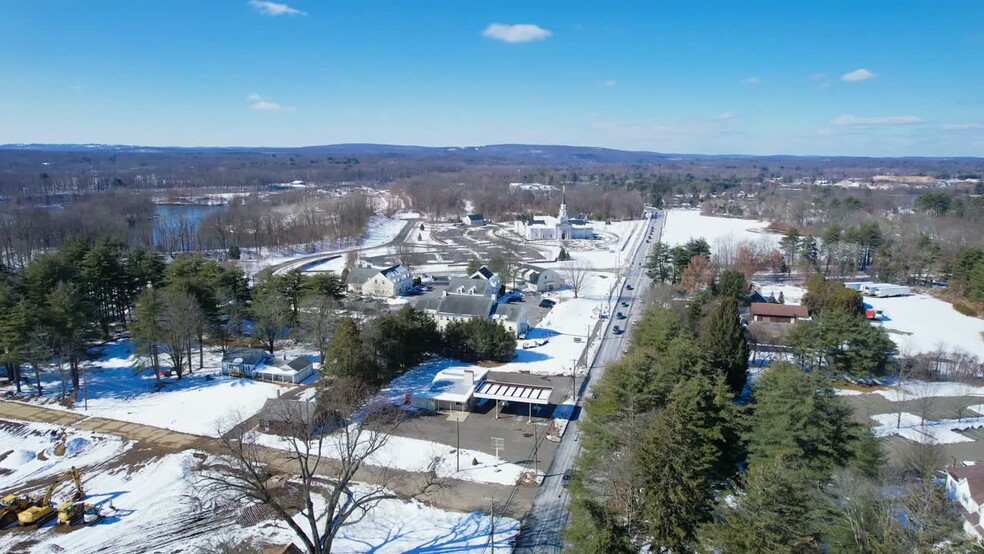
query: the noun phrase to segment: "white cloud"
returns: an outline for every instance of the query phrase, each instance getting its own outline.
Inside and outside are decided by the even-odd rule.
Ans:
[[[258,101],[250,105],[250,109],[254,110],[263,111],[281,111],[288,110],[289,108],[280,104],[275,102],[265,101]]]
[[[715,119],[721,121],[730,121],[736,119],[737,115],[733,112],[725,112],[716,116]]]
[[[263,99],[261,95],[254,93],[247,95],[246,99],[249,103],[249,107],[251,110],[264,111],[288,111],[293,109],[292,107],[286,106],[279,103]]]
[[[610,87],[614,87],[618,85],[617,81],[613,80],[606,80],[604,83],[605,86]]]
[[[293,8],[286,4],[278,3],[265,0],[249,0],[248,4],[260,13],[264,15],[274,16],[289,15],[307,15],[306,13],[300,10]]]
[[[752,76],[747,78],[742,81],[744,84],[753,85],[757,85],[761,83],[761,78],[756,76]]]
[[[872,80],[877,78],[877,74],[866,69],[861,68],[845,74],[841,76],[841,80],[849,82],[858,82]]]
[[[923,123],[924,121],[921,117],[909,115],[901,116],[869,117],[860,117],[848,114],[838,117],[831,122],[831,125],[840,127],[857,126],[897,125],[909,125]]]
[[[499,40],[509,43],[523,43],[542,40],[550,37],[553,33],[534,24],[508,24],[492,23],[482,33],[484,37],[492,39]]]
[[[965,123],[961,124],[948,124],[943,126],[943,130],[953,130],[957,131],[962,130],[973,130],[984,129],[984,123]]]

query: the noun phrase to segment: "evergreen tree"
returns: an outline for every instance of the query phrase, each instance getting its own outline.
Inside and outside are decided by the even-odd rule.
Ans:
[[[750,465],[764,464],[778,459],[795,460],[807,479],[820,480],[828,478],[835,468],[843,467],[853,458],[854,442],[859,435],[858,424],[854,422],[851,409],[827,387],[816,379],[803,373],[799,368],[787,363],[780,363],[772,366],[757,382],[754,391],[754,402],[746,436]]]
[[[327,349],[326,356],[322,363],[322,373],[328,375],[355,379],[364,384],[378,384],[378,372],[372,361],[367,354],[358,328],[354,320],[350,318],[343,318],[338,325]]]
[[[703,528],[702,533],[707,550],[737,554],[802,554],[823,552],[818,538],[821,527],[821,503],[806,481],[801,478],[799,472],[787,470],[787,461],[778,459],[752,466],[740,482],[741,493],[737,497],[737,507],[720,506],[718,521]]]
[[[580,499],[572,503],[571,510],[571,522],[565,534],[573,547],[571,551],[580,554],[634,554],[639,551],[632,544],[628,529],[619,523],[603,504],[590,499]]]
[[[699,423],[703,419],[691,409],[695,404],[687,395],[700,393],[697,384],[682,384],[674,390],[674,398],[655,417],[649,429],[641,439],[635,454],[634,464],[640,483],[641,515],[654,546],[684,553],[693,549],[699,527],[711,518],[713,504],[711,481],[713,471],[720,461],[713,445],[717,437],[712,429],[703,428]]]
[[[733,298],[742,303],[748,287],[743,273],[736,270],[730,269],[722,272],[718,279],[717,292],[720,296]]]
[[[744,330],[741,324],[737,301],[731,297],[721,298],[706,324],[701,335],[700,344],[708,362],[725,377],[730,388],[735,395],[740,394],[747,382],[747,369],[750,352]]]

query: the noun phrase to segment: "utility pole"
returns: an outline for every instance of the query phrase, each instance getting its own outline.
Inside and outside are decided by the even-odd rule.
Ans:
[[[490,528],[489,543],[491,550],[492,554],[494,554],[495,550],[495,523],[496,523],[494,510],[495,508],[495,498],[491,496],[490,501]]]
[[[460,420],[457,416],[455,420],[456,422],[456,472],[460,472]]]
[[[572,385],[573,397],[575,402],[577,401],[578,393],[576,382],[576,372],[577,360],[572,358]]]

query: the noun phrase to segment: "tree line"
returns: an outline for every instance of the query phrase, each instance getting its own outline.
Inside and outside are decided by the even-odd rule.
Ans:
[[[940,464],[938,449],[931,452],[917,445],[903,466],[889,469],[881,445],[869,430],[855,421],[850,407],[830,389],[828,378],[839,370],[827,364],[810,369],[787,362],[774,364],[745,388],[748,348],[739,320],[735,288],[718,280],[710,290],[685,304],[666,302],[650,307],[636,328],[628,355],[608,368],[586,405],[587,417],[582,426],[582,452],[573,481],[572,519],[567,535],[572,551],[586,553],[638,552],[645,545],[655,552],[801,553],[842,552],[870,553],[968,551],[959,537],[958,518],[934,479]],[[814,285],[812,303],[831,302],[822,309],[839,313],[841,309]]]

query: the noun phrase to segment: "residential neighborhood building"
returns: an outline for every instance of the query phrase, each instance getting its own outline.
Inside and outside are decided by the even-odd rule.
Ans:
[[[810,319],[809,312],[806,306],[789,304],[782,304],[755,302],[750,305],[750,314],[753,322],[763,322],[789,324],[799,320]]]
[[[963,518],[963,528],[968,535],[980,542],[984,542],[984,528],[981,524],[982,517],[984,517],[984,464],[976,464],[968,466],[950,469],[946,473],[946,491],[948,499],[959,504]]]
[[[346,290],[352,293],[379,298],[389,298],[404,295],[409,292],[413,285],[413,277],[411,272],[401,264],[381,269],[375,268],[354,268],[349,271],[346,277]]]
[[[543,268],[530,265],[522,265],[517,273],[517,281],[525,285],[526,289],[538,292],[547,292],[556,290],[562,288],[565,284],[565,280],[555,269]]]
[[[449,279],[447,291],[450,294],[474,295],[491,297],[495,298],[498,297],[502,283],[498,276],[486,266],[482,266],[470,276],[464,277],[453,277]]]
[[[443,331],[450,323],[466,321],[477,318],[490,319],[499,323],[517,337],[526,333],[528,329],[527,313],[525,306],[505,303],[497,303],[493,297],[478,295],[447,294],[447,296],[423,298],[417,301],[414,307],[431,316],[437,324],[438,329]]]
[[[406,402],[409,406],[432,411],[468,411],[473,407],[475,390],[485,379],[489,370],[478,366],[468,367],[451,367],[439,371],[432,381],[428,389],[408,395]]]
[[[291,435],[305,429],[314,430],[322,423],[319,419],[315,402],[305,400],[289,399],[278,397],[267,399],[258,415],[260,429],[264,432],[286,435]]]
[[[522,220],[514,222],[514,231],[522,237],[528,240],[581,240],[594,238],[594,228],[583,217],[569,218],[566,199],[566,188],[565,186],[558,215],[557,217],[545,216],[536,216],[528,220]]]
[[[221,363],[221,373],[226,375],[251,377],[253,372],[256,367],[261,366],[267,361],[273,358],[271,354],[264,350],[255,348],[238,348],[230,350],[223,359]]]
[[[468,214],[462,217],[462,222],[466,225],[475,227],[479,226],[483,226],[487,223],[481,213],[476,213],[474,214]]]
[[[283,383],[299,384],[315,373],[313,363],[306,356],[299,356],[291,358],[283,357],[276,357],[264,350],[252,348],[241,348],[231,350],[223,359],[221,363],[221,374],[226,375],[249,378],[258,380]]]

